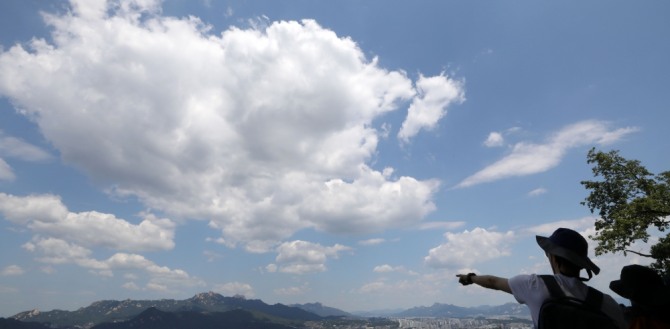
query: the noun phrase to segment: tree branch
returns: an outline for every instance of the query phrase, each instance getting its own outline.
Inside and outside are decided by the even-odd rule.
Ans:
[[[648,254],[642,254],[642,253],[631,250],[623,250],[626,252],[630,252],[636,254],[640,256],[647,257],[652,257],[652,255]]]

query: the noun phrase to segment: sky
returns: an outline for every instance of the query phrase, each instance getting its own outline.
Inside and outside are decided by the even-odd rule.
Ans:
[[[548,273],[552,270],[534,238],[564,226],[592,236],[596,217],[581,203],[589,193],[579,182],[594,179],[585,155],[590,149],[617,150],[626,158],[639,160],[654,174],[670,169],[670,92],[670,22],[668,1],[394,1],[40,0],[3,0],[0,4],[0,317],[28,310],[75,310],[98,300],[149,299],[183,299],[208,291],[285,304],[317,302],[351,312],[408,308],[443,303],[463,306],[494,305],[515,301],[509,294],[458,284],[454,274],[472,272],[508,277],[523,273]],[[625,264],[650,264],[649,260],[631,253],[595,255],[590,239],[590,257],[603,271],[589,283],[612,296],[608,286]],[[650,244],[636,243],[631,249],[647,253]]]

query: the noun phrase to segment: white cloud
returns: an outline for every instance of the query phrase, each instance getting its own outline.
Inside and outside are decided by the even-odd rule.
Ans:
[[[231,28],[218,35],[210,34],[208,27],[196,18],[160,17],[160,1],[72,1],[73,13],[45,16],[53,29],[53,44],[37,38],[26,48],[18,44],[0,54],[0,91],[38,125],[40,131],[66,163],[78,168],[119,196],[136,197],[147,206],[179,219],[208,219],[229,245],[246,244],[249,250],[264,251],[301,229],[312,228],[329,232],[380,232],[387,228],[417,223],[435,208],[432,199],[439,185],[437,181],[389,177],[369,167],[384,127],[375,128],[379,118],[411,100],[411,108],[399,137],[406,141],[419,131],[435,125],[450,102],[462,101],[462,87],[445,76],[421,77],[416,83],[417,92],[404,72],[382,69],[376,59],[368,60],[353,39],[340,37],[311,20],[273,22],[250,29]],[[11,177],[10,172],[0,164],[0,176]]]
[[[0,131],[0,155],[12,157],[26,161],[31,161],[31,162],[48,160],[52,156],[47,152],[38,147],[24,141],[25,140],[10,136],[6,136],[1,129]]]
[[[228,6],[224,14],[224,17],[228,18],[233,16],[234,15],[234,11],[232,7],[230,6]],[[208,0],[210,1],[212,0]]]
[[[19,266],[17,265],[9,265],[0,271],[0,275],[5,276],[16,276],[21,275],[26,272]]]
[[[515,236],[513,232],[509,231],[505,233],[489,231],[478,227],[470,231],[465,231],[461,233],[453,233],[449,232],[445,233],[446,242],[436,247],[429,250],[429,254],[424,259],[427,265],[437,268],[449,267],[447,268],[468,267],[474,264],[510,255],[510,244],[514,240]]]
[[[9,181],[14,180],[16,176],[15,175],[12,169],[8,163],[1,158],[0,159],[0,180],[4,180]]]
[[[157,292],[164,293],[169,291],[169,288],[165,285],[153,282],[148,282],[145,289]]]
[[[461,221],[449,221],[447,222],[426,222],[422,223],[419,227],[419,229],[424,230],[431,230],[435,229],[446,230],[450,230],[454,229],[459,228],[465,225],[465,222]]]
[[[497,132],[491,132],[487,138],[484,143],[485,146],[490,147],[496,147],[503,146],[504,144],[504,138],[501,133]]]
[[[419,181],[410,177],[402,177],[391,183],[382,173],[365,169],[361,174],[360,179],[351,183],[338,179],[329,181],[317,192],[304,197],[302,216],[309,218],[319,217],[319,222],[315,223],[316,228],[329,232],[340,233],[362,233],[376,232],[382,227],[397,227],[410,225],[416,222],[416,216],[423,217],[436,208],[432,201],[427,202],[439,187],[439,182],[433,180],[429,181]]]
[[[207,259],[208,262],[212,262],[219,259],[223,257],[221,254],[210,250],[205,250],[204,249],[203,254]]]
[[[37,260],[49,264],[74,264],[90,270],[96,274],[106,276],[113,276],[114,271],[122,271],[130,273],[130,276],[123,275],[128,278],[136,278],[134,271],[139,271],[145,273],[149,279],[145,289],[151,290],[166,291],[172,289],[179,289],[185,287],[203,286],[205,284],[199,279],[191,276],[186,272],[180,269],[171,269],[165,266],[161,266],[139,254],[116,253],[104,260],[92,258],[92,251],[80,246],[60,239],[35,237],[32,241],[25,244],[24,249],[39,254]]]
[[[325,264],[328,258],[338,258],[339,252],[351,250],[350,247],[337,244],[330,247],[326,247],[319,244],[299,240],[286,242],[277,247],[276,265],[271,264],[266,268],[272,273],[271,269],[275,269],[280,272],[296,274],[304,274],[314,272],[322,272],[326,270]]]
[[[551,136],[547,142],[543,144],[517,143],[513,148],[510,154],[460,182],[456,187],[467,187],[511,177],[529,175],[544,172],[558,165],[569,149],[594,144],[592,143],[605,144],[612,143],[637,130],[637,128],[629,127],[610,130],[607,123],[599,121],[593,121],[589,120],[576,123],[565,127]]]
[[[246,283],[236,282],[227,282],[229,283],[215,285],[214,289],[215,291],[227,296],[241,295],[247,298],[251,298],[254,297],[254,291],[251,285]]]
[[[51,264],[56,264],[75,263],[81,266],[96,269],[103,269],[105,266],[88,258],[91,255],[92,251],[88,249],[66,241],[54,238],[43,238],[35,237],[32,241],[23,245],[23,248],[32,252],[38,252],[41,257],[37,260]]]
[[[382,238],[373,238],[371,239],[364,240],[357,242],[361,245],[367,246],[378,245],[384,243],[386,240]]]
[[[430,130],[434,128],[442,117],[446,116],[448,106],[455,102],[458,103],[465,101],[462,83],[449,78],[443,75],[428,78],[421,76],[416,84],[419,95],[415,97],[408,110],[408,114],[399,131],[398,137],[402,142],[406,143],[422,129]]]
[[[387,289],[387,285],[382,281],[374,281],[376,282],[371,282],[364,285],[359,289],[359,292],[367,294],[372,293],[380,292],[386,289]]]
[[[513,127],[507,129],[502,132],[496,132],[496,131],[489,133],[488,138],[483,142],[484,146],[489,147],[500,147],[505,145],[506,140],[504,136],[514,134],[520,131],[522,129],[519,127]]]
[[[388,264],[382,264],[384,265],[375,266],[373,270],[374,272],[379,273],[386,273],[397,272],[415,274],[412,272],[408,271],[405,267],[401,266],[392,266]]]
[[[137,251],[160,250],[167,250],[174,247],[174,223],[168,219],[158,218],[151,214],[144,214],[144,219],[139,224],[135,225],[111,215],[93,211],[77,213],[69,212],[58,196],[50,195],[34,195],[22,197],[0,193],[0,213],[9,221],[26,227],[35,233],[55,238],[67,240],[86,247],[104,247],[116,250]]]
[[[265,268],[266,271],[270,273],[276,273],[278,268],[276,264],[268,264]]]
[[[533,190],[528,193],[528,196],[533,197],[538,196],[544,194],[545,194],[548,192],[547,189],[543,188],[538,188]]]
[[[24,141],[18,138],[10,136],[6,136],[2,130],[0,130],[0,180],[13,181],[16,177],[11,167],[2,157],[11,157],[25,161],[35,162],[47,160],[51,158],[51,155],[47,152],[38,147]]]
[[[122,285],[122,287],[128,290],[136,291],[141,289],[140,288],[135,282],[134,282],[127,282]]]
[[[125,279],[133,281],[138,279],[138,276],[136,274],[132,273],[127,273],[122,276],[125,278]]]
[[[395,268],[387,264],[383,264],[385,265],[375,266],[376,267],[372,270],[375,272],[380,273],[392,272],[396,269]]]

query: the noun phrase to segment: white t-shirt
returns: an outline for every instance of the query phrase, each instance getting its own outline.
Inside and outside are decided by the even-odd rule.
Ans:
[[[534,273],[529,275],[518,275],[513,277],[508,280],[509,286],[516,300],[521,304],[525,304],[529,307],[534,324],[536,328],[540,309],[544,301],[550,297],[548,289],[541,278]],[[577,278],[565,276],[557,273],[554,277],[565,294],[581,300],[585,300],[589,287]],[[603,294],[602,312],[614,319],[621,329],[626,329],[627,325],[620,307],[612,297],[606,294]]]

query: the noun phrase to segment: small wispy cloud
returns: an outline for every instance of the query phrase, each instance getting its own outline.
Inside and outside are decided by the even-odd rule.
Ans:
[[[490,132],[487,138],[483,143],[484,146],[491,148],[504,146],[506,142],[505,136],[513,134],[521,130],[521,127],[513,127],[500,132],[496,131]]]
[[[134,282],[127,282],[122,285],[123,288],[129,290],[136,291],[140,290],[140,287]]]
[[[374,272],[379,273],[384,273],[400,271],[404,268],[400,267],[402,266],[394,267],[393,266],[387,264],[376,266],[375,266],[373,270]]]
[[[228,6],[224,14],[224,17],[229,18],[233,16],[234,15],[234,11],[232,7],[230,6]]]
[[[16,176],[15,175],[10,165],[1,158],[0,159],[0,180],[5,180],[9,181],[14,180]]]
[[[491,132],[485,141],[484,140],[484,145],[487,147],[496,147],[503,146],[504,144],[504,138],[501,133],[497,132]]]
[[[203,254],[207,259],[208,262],[212,262],[223,257],[224,256],[216,252],[209,250],[205,250],[204,249]]]
[[[598,144],[605,145],[613,143],[638,130],[635,126],[615,129],[610,129],[607,122],[588,120],[575,123],[565,127],[549,137],[546,143],[540,144],[522,142],[515,144],[508,155],[461,181],[455,188],[469,187],[474,185],[496,181],[505,178],[523,176],[544,172],[557,166],[570,149],[587,145]]]
[[[435,229],[448,230],[455,229],[461,227],[465,225],[465,221],[459,221],[439,222],[434,221],[432,222],[428,222],[422,223],[419,227],[420,230],[431,230]]]
[[[10,265],[6,267],[0,272],[0,275],[5,276],[18,276],[24,274],[25,272],[20,266],[16,265]]]
[[[528,196],[533,197],[545,194],[549,191],[548,190],[544,188],[536,188],[528,193]]]
[[[8,136],[0,129],[0,155],[2,155],[32,162],[49,160],[53,157],[46,151],[19,138]]]
[[[382,238],[373,238],[371,239],[363,240],[358,242],[358,244],[365,246],[369,246],[382,244],[382,243],[386,242],[386,240]]]
[[[397,273],[413,275],[419,275],[416,272],[409,270],[403,266],[392,266],[388,264],[384,264],[382,265],[376,266],[373,268],[373,272],[378,273]]]
[[[30,162],[36,162],[50,160],[53,157],[48,152],[19,138],[8,136],[0,129],[0,180],[13,181],[16,177],[12,168],[3,158],[12,158]]]

